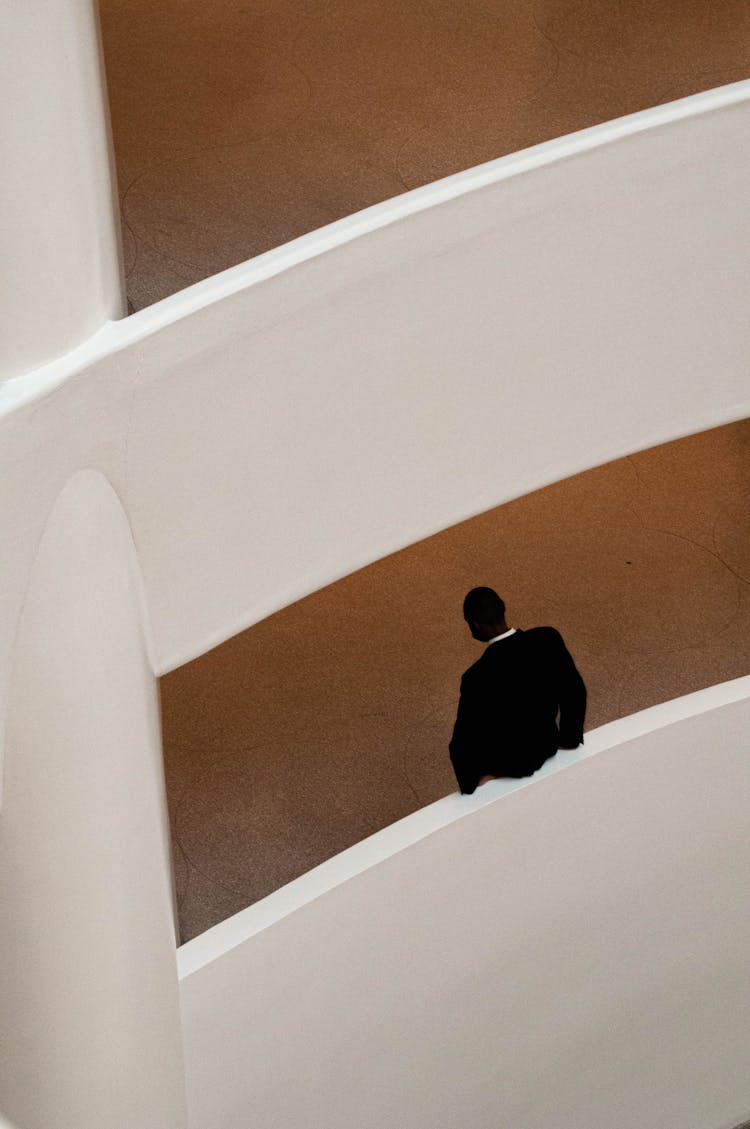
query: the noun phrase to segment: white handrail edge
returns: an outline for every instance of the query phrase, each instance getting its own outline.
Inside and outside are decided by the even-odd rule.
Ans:
[[[0,418],[47,394],[75,373],[212,304],[376,230],[495,183],[661,126],[715,111],[750,100],[750,78],[643,110],[532,146],[406,192],[334,222],[187,287],[124,319],[107,322],[81,345],[44,366],[9,379],[0,389]]]
[[[453,793],[407,816],[336,855],[259,901],[182,945],[177,951],[178,976],[184,979],[301,907],[341,884],[454,822],[544,778],[554,775],[588,758],[662,728],[750,697],[750,679],[749,675],[709,687],[654,706],[604,725],[586,734],[585,745],[575,750],[560,750],[531,778],[491,781],[469,797]]]

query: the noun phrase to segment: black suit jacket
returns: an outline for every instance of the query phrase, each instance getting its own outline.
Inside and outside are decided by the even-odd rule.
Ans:
[[[457,717],[450,746],[450,755],[461,792],[473,793],[481,776],[525,777],[532,774],[561,746],[576,746],[582,741],[586,701],[586,688],[560,633],[552,627],[539,627],[527,631],[517,630],[513,635],[488,645],[480,659],[463,674]]]

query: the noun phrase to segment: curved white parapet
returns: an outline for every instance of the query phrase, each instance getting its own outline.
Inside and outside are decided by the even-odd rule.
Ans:
[[[75,355],[1,389],[3,497],[27,501],[21,521],[32,537],[60,484],[78,465],[96,465],[114,483],[126,507],[139,551],[153,628],[155,666],[163,673],[313,589],[404,545],[536,487],[640,448],[750,414],[750,322],[747,317],[750,83],[741,83],[550,142],[405,195],[199,284],[101,333]],[[22,537],[2,569],[11,575],[28,546]]]
[[[586,733],[584,744],[575,750],[561,750],[531,778],[492,781],[471,795],[451,794],[409,815],[340,853],[241,912],[218,924],[181,946],[178,953],[180,978],[187,977],[311,901],[436,832],[502,798],[591,757],[669,726],[744,700],[750,695],[750,675],[701,690],[619,719]]]
[[[159,812],[153,678],[301,595],[396,548],[537,486],[642,447],[749,414],[748,234],[750,82],[561,139],[407,195],[192,288],[117,326],[109,324],[73,353],[0,389],[0,725],[9,749],[1,877],[15,911],[6,923],[5,994],[30,1030],[14,1027],[7,1085],[21,1114],[48,1048],[45,1015],[55,1016],[54,1078],[83,1125],[152,1101],[161,1125],[180,1122],[166,872],[126,868],[111,889],[99,868],[98,843],[106,838],[114,873],[136,842],[164,860],[163,809]],[[509,1125],[579,1129],[610,1122],[627,1099],[630,1129],[687,1124],[713,1125],[745,1113],[738,1010],[747,1005],[747,914],[740,884],[746,871],[747,698],[741,697],[639,735],[490,804],[492,787],[445,825],[395,853],[386,836],[381,859],[340,883],[332,861],[317,896],[244,937],[206,962],[206,946],[181,954],[190,1097],[195,1127],[247,1125],[248,1109],[263,1126],[492,1126],[500,1091]],[[116,1031],[117,1061],[151,1084],[84,1107],[75,1073],[106,1052],[107,1031]],[[78,997],[79,951],[125,1019]],[[135,588],[123,571],[131,550],[129,522],[143,580],[151,637],[146,655]],[[153,946],[138,919],[147,887],[160,940]],[[97,474],[112,484],[126,515],[115,518]],[[65,949],[41,919],[54,900]],[[37,700],[64,701],[57,727]],[[29,952],[46,971],[40,981],[29,973]],[[95,922],[98,890],[112,912]],[[25,836],[34,821],[56,838]],[[346,1088],[341,1077],[363,1077],[364,1087]],[[88,810],[89,788],[107,804]],[[113,762],[120,777],[95,774]]]
[[[190,1125],[244,1129],[248,1118],[275,1129],[320,1125],[330,1129],[451,1129],[511,1125],[520,1129],[595,1129],[611,1123],[622,1129],[676,1129],[736,1125],[750,1108],[745,1042],[750,998],[747,801],[750,790],[750,681],[747,677],[664,704],[590,733],[584,752],[560,753],[531,781],[492,783],[471,797],[451,796],[385,830],[178,950]]]

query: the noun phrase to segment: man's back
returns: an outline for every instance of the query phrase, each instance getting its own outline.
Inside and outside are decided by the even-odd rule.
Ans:
[[[467,670],[462,679],[458,713],[450,746],[451,757],[462,792],[473,792],[483,775],[518,777],[531,775],[561,746],[574,747],[582,741],[586,699],[585,686],[559,632],[551,627],[539,627],[527,631],[517,630],[488,645],[480,659]]]

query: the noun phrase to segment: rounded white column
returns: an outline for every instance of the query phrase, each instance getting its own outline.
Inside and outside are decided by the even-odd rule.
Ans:
[[[182,1129],[186,1119],[169,847],[156,680],[144,644],[138,566],[128,524],[114,491],[100,473],[89,469],[76,474],[59,496],[42,538],[19,624],[6,733],[3,799],[0,826],[0,1109],[24,1129]]]
[[[0,7],[0,40],[3,44],[3,65],[0,69],[0,149],[2,169],[0,180],[0,305],[3,327],[0,337],[0,381],[18,376],[74,348],[107,321],[125,314],[115,176],[109,136],[109,114],[95,0],[15,0]]]

